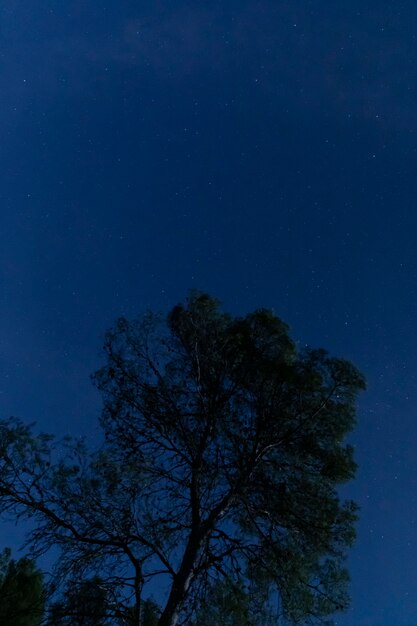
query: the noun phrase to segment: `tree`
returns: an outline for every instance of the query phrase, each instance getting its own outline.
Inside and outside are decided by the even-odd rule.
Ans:
[[[192,292],[186,304],[175,306],[166,319],[149,313],[135,322],[120,318],[104,339],[105,365],[92,377],[105,402],[101,418],[105,442],[99,450],[90,454],[82,442],[54,442],[48,435],[33,436],[31,429],[15,419],[0,424],[0,496],[4,510],[20,516],[31,516],[37,525],[28,540],[36,556],[54,545],[62,549],[57,576],[78,578],[97,573],[112,590],[114,615],[138,626],[143,623],[143,595],[149,583],[159,583],[167,589],[166,597],[162,596],[158,626],[171,626],[193,620],[217,581],[228,580],[254,585],[261,595],[278,597],[289,623],[314,623],[347,606],[348,575],[344,565],[347,548],[353,543],[356,505],[339,500],[338,485],[353,478],[355,471],[352,448],[343,441],[355,423],[355,402],[358,391],[364,388],[364,379],[348,361],[330,357],[324,350],[299,350],[288,334],[288,327],[269,310],[261,309],[240,318],[222,312],[217,301],[204,293]]]
[[[42,619],[44,602],[43,583],[43,577],[33,561],[27,558],[22,558],[17,561],[11,559],[11,552],[6,548],[0,556],[0,625],[5,626],[39,626]]]
[[[143,626],[158,626],[158,622],[160,615],[160,610],[158,605],[153,599],[147,598],[143,603]]]
[[[60,600],[52,603],[48,608],[48,617],[45,626],[134,626],[135,614],[134,606],[123,614],[115,608],[112,590],[99,576],[81,581],[70,580],[63,591]],[[142,626],[157,626],[159,617],[159,607],[152,599],[148,598],[142,602]]]
[[[109,623],[106,618],[108,614],[108,602],[107,593],[99,578],[94,578],[80,581],[70,581],[63,593],[60,601],[53,603],[49,610],[48,626],[104,626]]]

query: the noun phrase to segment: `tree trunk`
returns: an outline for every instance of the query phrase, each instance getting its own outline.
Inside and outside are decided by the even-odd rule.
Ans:
[[[176,575],[165,607],[158,622],[158,626],[176,626],[183,603],[187,596],[188,591],[195,574],[194,570],[199,552],[204,536],[200,533],[191,533],[187,546],[184,553],[181,565]]]
[[[143,622],[142,613],[142,592],[143,586],[142,567],[140,562],[136,560],[134,563],[135,571],[134,589],[135,601],[134,605],[132,607],[132,611],[129,623],[131,622],[133,626],[142,626],[142,620]]]

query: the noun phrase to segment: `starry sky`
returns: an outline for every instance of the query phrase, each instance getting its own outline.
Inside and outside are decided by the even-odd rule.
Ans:
[[[360,469],[356,482],[345,489],[362,507],[357,542],[349,561],[352,578],[352,609],[336,621],[341,626],[417,626],[417,205],[417,5],[414,1],[312,0],[170,0],[89,0],[9,0],[0,5],[0,329],[0,416],[17,415],[47,431],[96,439],[100,400],[88,377],[101,363],[100,345],[104,331],[118,315],[136,316],[148,308],[166,310],[185,297],[191,287],[219,296],[228,311],[240,315],[261,306],[273,308],[291,327],[294,339],[351,359],[368,378],[368,391],[360,398],[358,427],[352,438]],[[2,545],[13,543],[13,531],[5,525]]]

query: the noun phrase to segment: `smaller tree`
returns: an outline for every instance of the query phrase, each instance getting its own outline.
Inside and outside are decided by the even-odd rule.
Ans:
[[[109,622],[106,619],[108,611],[108,604],[106,591],[100,583],[100,579],[96,577],[80,583],[72,580],[68,583],[61,600],[55,603],[51,606],[48,626],[103,626]]]
[[[51,604],[48,611],[46,626],[135,626],[135,616],[134,606],[121,611],[120,605],[116,601],[111,585],[97,576],[83,581],[69,580],[60,600]],[[160,614],[160,609],[156,602],[149,598],[142,601],[141,618],[142,626],[157,626]]]
[[[17,561],[11,559],[11,549],[5,549],[0,556],[0,626],[39,626],[42,620],[44,605],[44,590],[42,573],[37,568],[33,560],[25,557]]]
[[[160,615],[160,608],[156,602],[149,598],[143,602],[143,626],[158,626],[158,623]]]

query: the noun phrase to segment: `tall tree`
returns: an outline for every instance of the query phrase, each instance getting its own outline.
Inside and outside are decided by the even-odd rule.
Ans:
[[[355,467],[351,447],[343,441],[354,425],[356,395],[364,386],[363,378],[348,361],[330,357],[324,350],[299,350],[288,334],[288,327],[269,310],[260,309],[241,318],[222,313],[218,301],[205,294],[192,292],[186,304],[175,306],[166,319],[150,314],[136,321],[118,320],[105,339],[106,364],[93,378],[105,401],[101,421],[106,443],[92,455],[81,442],[54,443],[47,435],[33,436],[31,430],[18,421],[4,421],[0,428],[0,494],[4,509],[34,518],[37,526],[29,538],[35,555],[53,546],[61,547],[60,575],[80,577],[96,572],[110,584],[121,618],[128,613],[136,626],[143,624],[143,593],[149,582],[159,582],[168,591],[162,602],[157,626],[171,626],[193,619],[216,580],[249,581],[265,594],[277,594],[289,623],[314,622],[346,607],[348,574],[344,566],[346,551],[354,539],[355,504],[338,498],[338,485],[354,477]]]
[[[11,551],[7,548],[0,556],[0,625],[5,626],[39,626],[42,620],[44,604],[43,576],[31,559],[27,558],[22,558],[17,561],[11,559]]]

